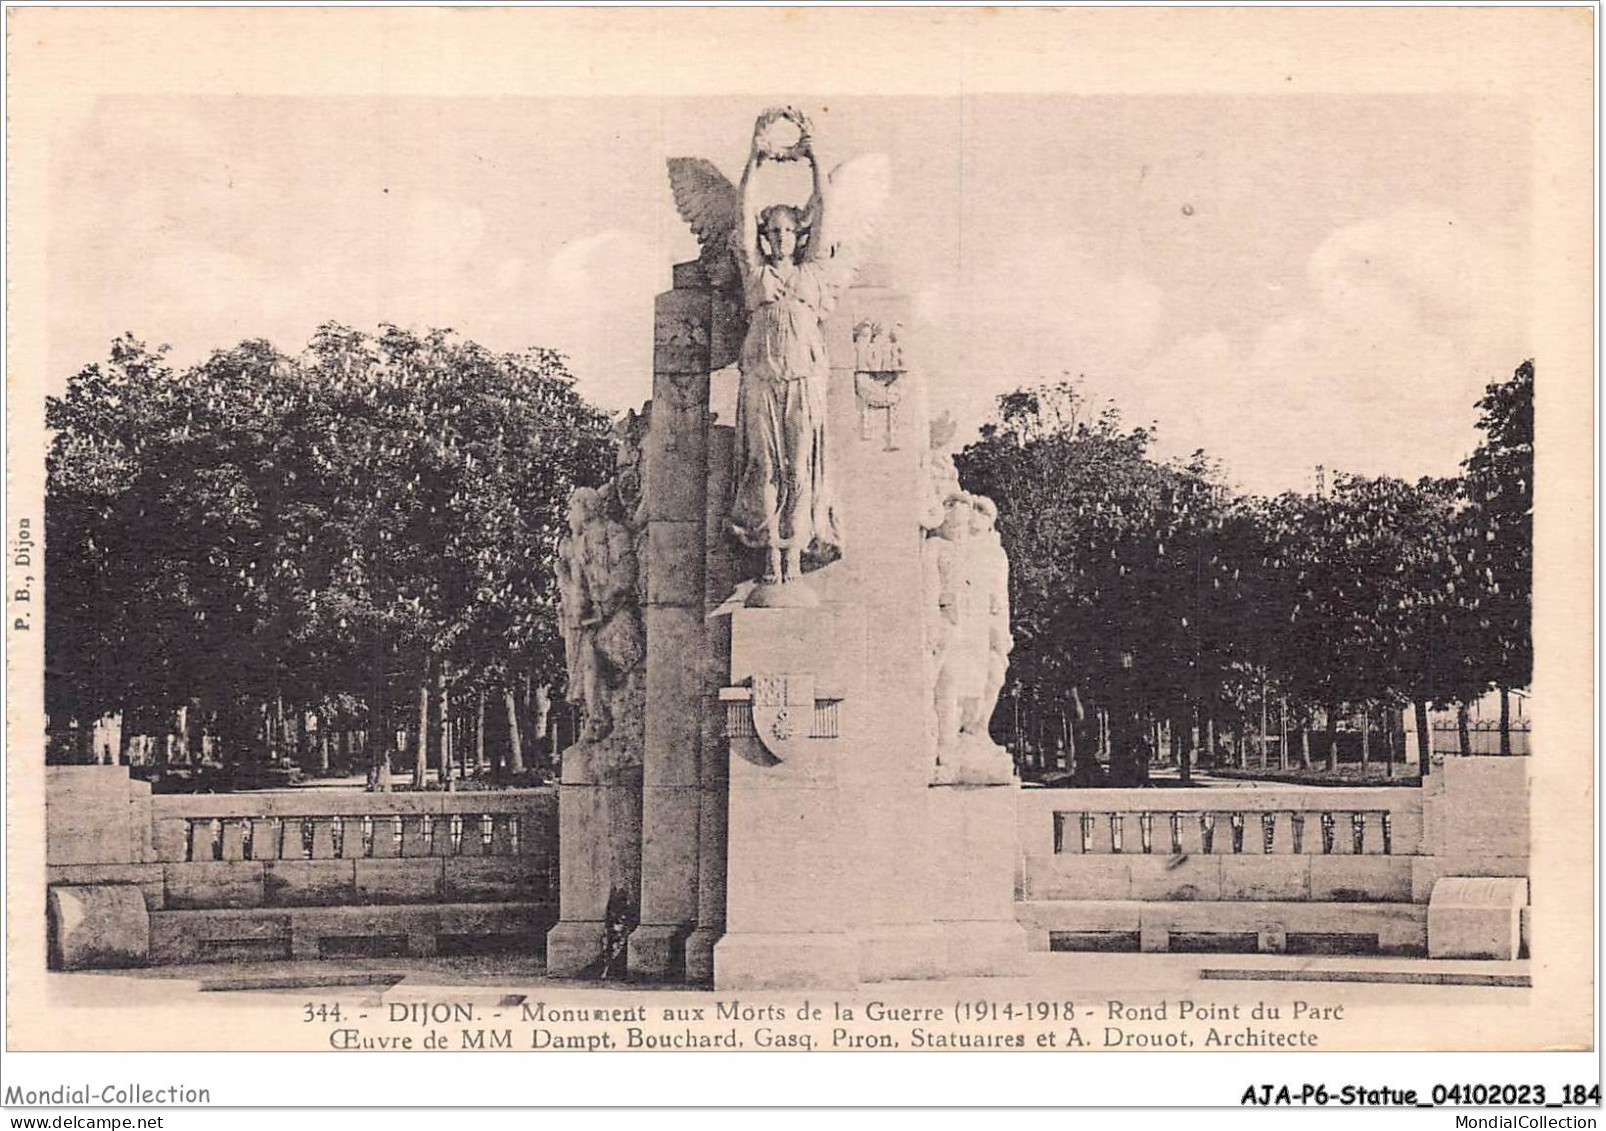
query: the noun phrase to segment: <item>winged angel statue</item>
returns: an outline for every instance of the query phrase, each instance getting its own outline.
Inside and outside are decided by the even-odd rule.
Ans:
[[[702,244],[702,262],[713,286],[735,299],[746,320],[738,362],[740,372],[733,472],[735,484],[730,519],[733,533],[743,544],[765,552],[764,571],[749,603],[764,603],[801,576],[805,562],[821,566],[841,555],[841,536],[834,508],[827,442],[827,390],[830,368],[822,323],[853,278],[888,195],[889,164],[880,154],[853,158],[822,177],[808,118],[791,107],[766,110],[756,121],[750,154],[739,185],[734,185],[709,161],[699,158],[670,158],[669,173],[677,207]],[[814,190],[805,207],[780,202],[759,208],[756,173],[765,163],[809,162]],[[732,359],[715,357],[710,362],[717,369]]]

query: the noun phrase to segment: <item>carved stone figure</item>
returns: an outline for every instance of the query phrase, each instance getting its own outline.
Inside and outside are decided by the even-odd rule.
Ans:
[[[635,533],[610,506],[615,484],[604,491],[582,487],[571,495],[569,510],[570,535],[558,547],[558,577],[569,679],[568,698],[583,708],[582,744],[596,743],[612,735],[621,720],[637,711],[632,705],[639,696],[640,672],[646,651],[639,606],[639,565]]]
[[[997,510],[992,500],[984,496],[972,496],[971,536],[970,541],[973,562],[972,581],[976,588],[977,603],[984,611],[987,629],[986,678],[979,698],[961,728],[963,732],[987,736],[989,723],[1005,681],[1013,639],[1010,629],[1009,576],[1008,558],[995,525]]]
[[[944,501],[944,519],[927,544],[930,575],[936,598],[936,612],[930,623],[936,631],[930,645],[933,661],[933,702],[936,719],[938,765],[953,765],[967,704],[980,696],[985,680],[985,668],[978,665],[975,643],[978,631],[969,581],[970,502],[967,495],[955,492]]]
[[[705,269],[716,289],[738,284],[747,320],[740,353],[731,528],[737,540],[764,553],[761,589],[798,581],[806,563],[823,564],[841,555],[841,535],[834,510],[826,430],[827,385],[830,368],[821,322],[852,279],[874,218],[886,196],[886,160],[862,157],[837,167],[828,178],[822,175],[808,119],[795,109],[770,109],[758,118],[739,190],[705,160],[671,159],[670,175],[678,207],[703,244]],[[806,206],[778,203],[759,208],[756,173],[766,164],[806,160],[812,170],[813,192]],[[735,261],[734,280],[727,264]]]
[[[861,439],[881,438],[884,451],[897,450],[900,437],[900,406],[906,391],[906,374],[900,340],[901,325],[886,326],[867,319],[855,325],[853,337],[855,357],[855,391],[859,406]]]
[[[927,646],[931,663],[933,712],[937,734],[937,780],[979,783],[1008,781],[1012,770],[1007,753],[991,741],[987,727],[1004,680],[1013,641],[1009,631],[1008,562],[993,525],[997,510],[989,499],[956,491],[944,498],[942,523],[928,537],[923,548],[927,607]]]

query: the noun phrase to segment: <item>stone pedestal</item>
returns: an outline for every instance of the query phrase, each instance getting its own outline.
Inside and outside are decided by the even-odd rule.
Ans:
[[[937,784],[928,789],[930,856],[933,863],[933,913],[943,941],[944,974],[948,976],[1010,975],[1020,973],[1026,952],[1026,934],[1017,922],[1014,909],[1018,852],[1013,830],[1017,818],[1019,787],[1014,783],[989,785]]]
[[[550,976],[573,977],[600,971],[609,929],[610,903],[624,919],[610,926],[616,931],[627,926],[639,907],[641,866],[641,771],[625,769],[611,782],[564,781],[559,786],[560,921],[546,936],[546,966]]]
[[[841,776],[844,745],[840,738],[813,736],[813,704],[791,707],[796,734],[785,742],[738,734],[730,739],[725,934],[713,949],[715,988],[723,990],[798,986],[838,988],[857,984],[857,963],[844,912],[843,883],[849,871],[851,830],[843,823]],[[852,606],[826,606],[810,609],[736,609],[731,615],[731,680],[736,686],[783,675],[811,682],[812,688],[840,697],[841,730],[851,732],[850,716],[861,700],[865,645],[862,610]],[[773,725],[756,707],[751,730]]]
[[[52,865],[110,865],[140,862],[151,858],[152,834],[150,806],[151,788],[147,783],[130,780],[128,767],[111,765],[51,766],[46,768],[46,862]]]

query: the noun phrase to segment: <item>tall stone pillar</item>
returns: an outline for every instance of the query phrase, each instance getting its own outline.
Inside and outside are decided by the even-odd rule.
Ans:
[[[908,295],[891,287],[885,270],[868,264],[825,327],[832,365],[829,424],[839,511],[845,541],[844,560],[826,571],[827,592],[847,596],[864,611],[865,634],[875,645],[865,654],[865,699],[853,712],[854,755],[843,762],[841,808],[845,825],[854,831],[853,867],[844,874],[841,896],[856,949],[860,977],[865,981],[940,976],[943,949],[930,906],[931,859],[926,855],[926,793],[933,772],[935,735],[926,658],[921,518],[927,505],[929,428],[919,357],[904,328],[911,321]]]
[[[712,984],[714,973],[713,949],[726,930],[726,869],[729,763],[724,713],[719,704],[719,691],[729,682],[731,623],[728,617],[704,615],[708,663],[704,674],[705,710],[703,714],[698,853],[698,924],[686,943],[686,980],[698,984]],[[707,435],[708,453],[705,571],[705,608],[710,614],[730,596],[739,579],[737,550],[726,530],[731,500],[734,427],[711,420]]]
[[[657,297],[654,336],[654,395],[646,458],[647,554],[645,759],[643,769],[642,897],[640,922],[629,940],[628,966],[633,975],[652,980],[674,979],[684,974],[686,940],[699,919],[700,830],[704,822],[703,737],[709,663],[705,615],[705,573],[708,472],[708,407],[710,359],[715,303],[695,263],[676,267],[674,289]]]

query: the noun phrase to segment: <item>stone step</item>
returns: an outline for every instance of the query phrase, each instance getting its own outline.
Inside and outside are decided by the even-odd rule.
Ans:
[[[425,957],[443,953],[479,952],[501,946],[533,954],[556,917],[556,906],[542,903],[480,903],[419,906],[395,905],[157,911],[150,914],[150,962],[159,964],[339,957]]]
[[[1030,950],[1098,950],[1187,951],[1420,954],[1427,951],[1426,907],[1405,903],[1320,903],[1305,901],[1204,901],[1059,900],[1017,902],[1015,915],[1027,933]]]

